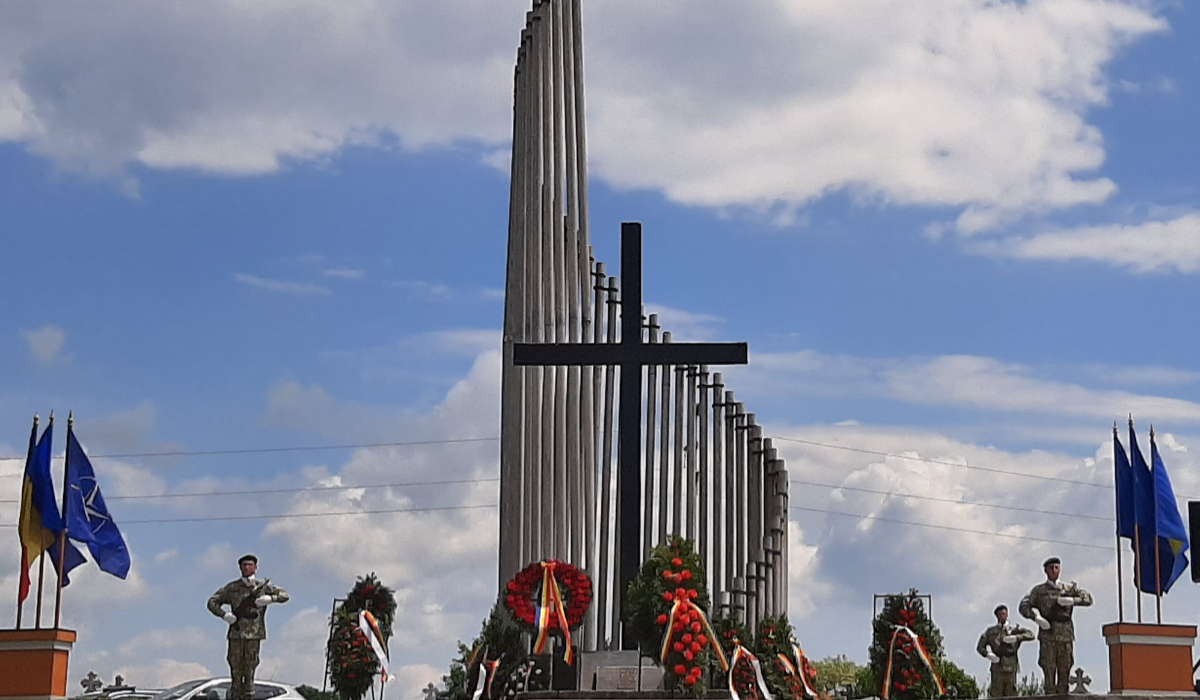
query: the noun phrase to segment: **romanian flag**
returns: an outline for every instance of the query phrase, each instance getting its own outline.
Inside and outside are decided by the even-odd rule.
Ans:
[[[40,439],[35,441],[37,427],[36,420],[31,435],[23,483],[18,528],[21,545],[21,558],[18,602],[23,602],[28,595],[30,586],[29,569],[35,560],[56,543],[63,526],[56,502],[50,473],[52,428],[52,419]]]

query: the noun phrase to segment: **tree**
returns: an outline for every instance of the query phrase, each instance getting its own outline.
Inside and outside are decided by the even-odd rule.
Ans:
[[[857,664],[844,655],[839,655],[824,658],[813,662],[817,670],[817,675],[815,683],[817,690],[831,695],[841,689],[845,692],[850,691],[856,684],[857,675],[862,667]]]
[[[876,693],[882,694],[883,682],[890,682],[890,697],[899,700],[914,700],[939,697],[939,693],[930,670],[922,658],[922,649],[933,662],[945,685],[947,694],[960,698],[979,698],[979,686],[973,678],[952,663],[943,658],[943,639],[941,633],[928,616],[922,599],[914,587],[907,594],[888,596],[885,600],[882,612],[873,620],[873,638],[869,653],[869,668]],[[903,632],[897,633],[901,628],[906,628],[917,635],[915,640]],[[890,659],[892,665],[890,681],[887,680],[887,667]]]

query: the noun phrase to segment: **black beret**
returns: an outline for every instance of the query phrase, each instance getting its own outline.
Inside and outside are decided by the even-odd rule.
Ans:
[[[1061,565],[1061,560],[1057,557],[1049,557],[1043,564],[1043,568],[1046,568],[1053,564]]]
[[[248,561],[257,564],[259,559],[253,554],[247,554],[238,559],[238,564],[240,565],[243,563]]]

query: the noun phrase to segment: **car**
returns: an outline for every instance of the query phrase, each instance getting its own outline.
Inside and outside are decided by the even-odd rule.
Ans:
[[[150,700],[229,700],[229,692],[231,685],[231,678],[207,678],[188,681],[164,690],[153,696]],[[306,700],[294,686],[276,681],[255,680],[254,685],[253,700]]]

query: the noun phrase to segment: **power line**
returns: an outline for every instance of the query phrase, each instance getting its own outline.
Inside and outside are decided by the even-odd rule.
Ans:
[[[409,508],[330,512],[229,516],[159,519],[123,520],[119,525],[136,524],[154,524],[254,520],[271,520],[351,515],[368,515],[446,511],[497,508],[498,504],[473,505],[419,508]],[[0,528],[16,528],[17,524],[0,524]]]
[[[388,488],[419,486],[448,485],[493,482],[499,481],[498,477],[489,478],[448,480],[417,482],[396,482],[392,483],[339,486],[323,486],[296,488],[244,490],[240,491],[181,492],[147,495],[115,496],[107,497],[105,501],[126,500],[146,500],[176,498],[250,495],[293,493],[318,493],[328,491],[339,491],[357,489]],[[0,503],[19,503],[19,499],[0,499]]]
[[[1109,484],[1105,484],[1011,471],[956,462],[917,457],[906,455],[846,446],[829,444],[795,438],[776,436],[769,436],[774,439],[832,449],[836,449],[865,454],[957,467],[965,469],[1065,483],[1075,485],[1087,486],[1112,490],[1113,486]]]
[[[918,495],[892,491],[877,490],[864,488],[820,483],[794,479],[790,479],[788,483],[833,489],[837,489],[881,495],[940,502],[961,505],[975,506],[1032,513],[1112,522],[1112,516],[1096,516],[1002,505],[989,503]]]
[[[789,506],[790,509],[834,515],[856,518],[862,520],[869,520],[952,531],[957,532],[1000,537],[1063,545],[1098,549],[1108,551],[1111,547],[1041,538],[989,531],[977,530],[928,523],[924,523],[874,516],[849,513],[799,506]]]
[[[314,446],[292,446],[261,448],[246,448],[213,450],[156,452],[88,455],[93,459],[138,458],[152,458],[182,456],[199,456],[293,452],[371,448],[469,443],[498,441],[499,437],[483,437],[437,440],[347,444]],[[0,461],[24,461],[26,456],[0,456]]]

